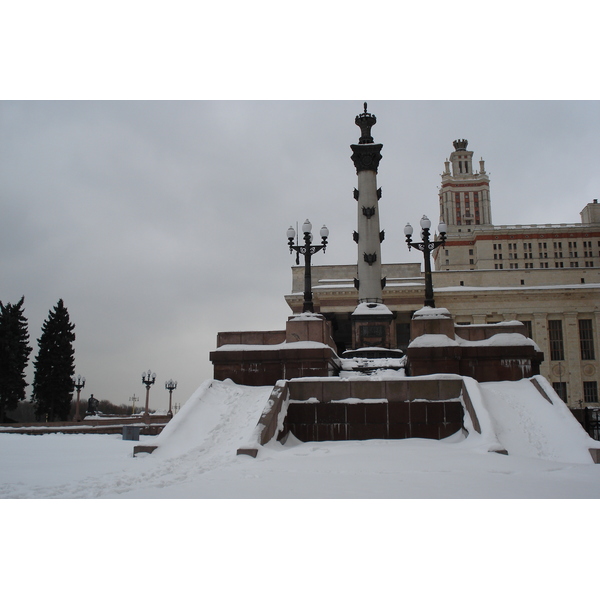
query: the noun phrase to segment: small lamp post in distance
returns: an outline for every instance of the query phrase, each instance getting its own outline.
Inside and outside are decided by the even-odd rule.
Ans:
[[[150,419],[149,412],[149,392],[150,388],[155,382],[156,378],[156,374],[151,372],[151,369],[146,372],[142,373],[142,382],[146,387],[146,399],[144,417],[145,422],[149,423]]]
[[[302,226],[304,240],[304,244],[300,245],[294,245],[294,239],[296,236],[296,230],[290,226],[287,231],[288,243],[290,250],[290,254],[296,251],[296,264],[299,265],[299,255],[303,254],[305,258],[304,285],[304,293],[303,312],[314,312],[314,308],[312,291],[311,260],[312,255],[322,250],[325,253],[329,231],[325,225],[320,229],[320,233],[322,240],[320,245],[311,245],[312,239],[312,223],[307,219]]]
[[[171,379],[169,379],[169,380],[165,382],[165,387],[169,392],[169,407],[167,415],[171,418],[173,417],[172,406],[172,394],[173,390],[177,388],[177,381],[175,381]]]
[[[424,214],[420,221],[422,242],[412,242],[413,227],[408,222],[404,229],[404,232],[409,251],[414,248],[424,253],[425,273],[425,299],[424,306],[435,308],[433,289],[431,266],[431,252],[439,246],[445,246],[447,227],[445,223],[441,222],[438,226],[438,230],[440,235],[440,239],[436,241],[430,241],[430,234],[431,222]]]
[[[76,375],[78,376],[72,378],[74,386],[77,391],[76,407],[75,416],[75,421],[77,422],[81,421],[80,414],[80,397],[81,389],[83,389],[85,385],[85,378],[80,375]]]

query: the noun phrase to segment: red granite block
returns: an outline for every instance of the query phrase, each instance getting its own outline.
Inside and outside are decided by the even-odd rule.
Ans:
[[[405,424],[410,422],[410,404],[407,402],[390,402],[388,405],[388,418],[390,424],[395,423],[405,423]]]
[[[374,424],[387,423],[388,418],[387,415],[387,403],[364,403],[365,411],[365,419],[367,424]]]
[[[440,424],[444,422],[445,415],[444,414],[444,402],[431,402],[426,404],[427,418],[427,424]]]
[[[313,402],[309,403],[289,403],[287,414],[287,419],[289,423],[294,423],[313,424],[317,422],[316,410],[317,404]]]
[[[390,422],[388,426],[388,435],[389,439],[404,439],[410,436],[409,425],[406,423],[394,423]]]
[[[410,422],[414,424],[416,423],[420,423],[424,424],[427,423],[427,411],[425,402],[410,402]]]
[[[342,403],[318,403],[316,406],[316,413],[317,423],[321,424],[334,423],[346,423],[346,405]]]
[[[352,403],[346,405],[347,423],[354,425],[362,425],[366,423],[365,414],[365,403],[358,403],[354,404]]]
[[[439,425],[431,425],[423,423],[411,423],[411,437],[425,438],[432,439],[440,439],[439,434]]]
[[[462,404],[459,402],[444,402],[445,414],[445,422],[453,422],[462,424],[464,414]]]

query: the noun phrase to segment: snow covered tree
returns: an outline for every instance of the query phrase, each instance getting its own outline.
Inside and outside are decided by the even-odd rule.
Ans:
[[[27,320],[24,316],[23,312],[24,296],[17,304],[8,303],[5,305],[0,301],[0,422],[5,422],[6,412],[16,409],[19,401],[25,400],[25,390],[27,385],[24,374],[32,348],[28,344],[29,338]]]
[[[32,401],[36,404],[36,415],[38,419],[46,416],[48,421],[60,420],[64,421],[68,419],[74,385],[72,380],[74,373],[74,354],[73,343],[75,339],[74,325],[70,323],[69,314],[61,298],[42,325],[42,333],[38,341],[39,348],[37,357],[34,361],[35,369],[33,387]]]

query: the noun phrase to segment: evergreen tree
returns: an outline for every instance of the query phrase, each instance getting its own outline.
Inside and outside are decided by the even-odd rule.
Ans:
[[[74,374],[74,354],[73,343],[75,339],[74,325],[70,323],[69,314],[61,298],[42,325],[42,333],[38,341],[39,348],[37,357],[34,361],[35,369],[33,387],[32,401],[36,404],[36,415],[38,419],[46,417],[48,421],[60,420],[65,422],[68,418],[74,385],[72,378]]]
[[[23,312],[24,296],[17,304],[8,303],[5,305],[0,301],[0,423],[5,421],[7,411],[16,410],[19,401],[25,400],[25,390],[27,385],[24,374],[32,348],[28,346],[29,338],[27,320],[24,316]]]

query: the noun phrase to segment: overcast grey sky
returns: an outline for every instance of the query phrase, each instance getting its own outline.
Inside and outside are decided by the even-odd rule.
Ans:
[[[405,248],[402,230],[407,220],[416,223],[424,212],[437,222],[437,191],[444,162],[456,138],[467,138],[475,159],[484,158],[490,175],[494,223],[577,222],[583,205],[600,194],[598,137],[597,28],[589,3],[575,0],[565,7],[512,0],[487,5],[470,0],[460,3],[383,3],[308,1],[298,5],[267,1],[214,3],[145,3],[106,0],[101,7],[61,1],[51,4],[13,3],[5,8],[0,46],[3,63],[0,100],[0,300],[14,303],[24,296],[34,359],[41,325],[59,298],[63,299],[76,326],[76,371],[88,379],[84,392],[119,403],[144,394],[140,373],[149,368],[158,373],[150,406],[166,407],[165,379],[180,381],[173,400],[183,403],[212,371],[208,357],[220,330],[282,329],[289,314],[283,295],[290,291],[293,257],[288,252],[285,233],[289,225],[310,217],[316,228],[326,223],[331,231],[327,254],[316,255],[315,264],[355,263],[356,204],[351,194],[357,182],[348,147],[360,137],[353,120],[366,100],[378,119],[372,134],[384,146],[378,181],[382,189],[381,222],[387,236],[381,252],[384,262],[417,261]],[[588,98],[594,101],[466,101],[462,98]],[[421,98],[457,99],[453,101],[425,101]],[[190,101],[143,101],[158,98]]]
[[[355,263],[356,204],[351,193],[357,182],[348,147],[360,137],[353,118],[362,111],[362,101],[89,101],[7,101],[0,103],[0,300],[14,303],[24,294],[34,358],[42,323],[59,298],[63,299],[76,326],[76,372],[88,378],[84,393],[124,404],[134,394],[145,397],[140,374],[149,368],[157,372],[157,383],[151,391],[151,407],[166,407],[165,379],[178,379],[174,400],[182,404],[213,371],[207,355],[214,348],[218,330],[282,329],[290,312],[282,296],[290,291],[292,259],[286,245],[286,227],[309,218],[317,228],[326,223],[331,232],[327,253],[315,256],[315,264]],[[378,120],[373,130],[375,141],[384,145],[377,183],[382,187],[381,222],[387,236],[381,251],[384,262],[416,262],[420,258],[406,250],[402,230],[407,220],[416,223],[424,212],[438,223],[437,187],[454,139],[467,138],[475,160],[483,157],[490,177],[494,224],[580,222],[579,211],[600,193],[599,102],[588,101],[381,101],[366,99]]]

